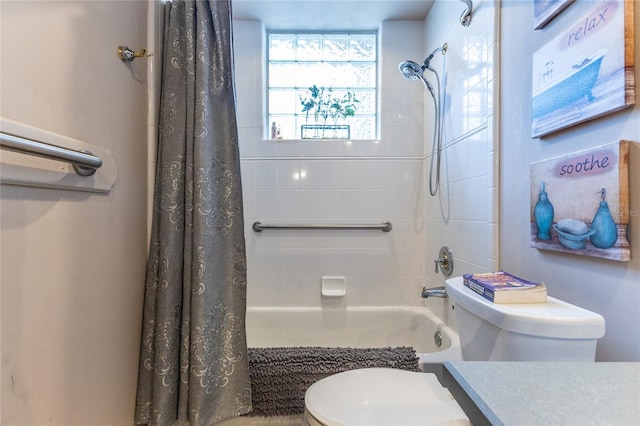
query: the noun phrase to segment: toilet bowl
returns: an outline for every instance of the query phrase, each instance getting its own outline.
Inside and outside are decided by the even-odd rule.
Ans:
[[[455,311],[462,351],[462,360],[469,361],[558,361],[594,362],[597,340],[605,334],[605,322],[601,315],[551,297],[544,303],[520,304],[496,304],[488,301],[463,285],[463,277],[447,279],[445,286]],[[433,374],[412,372],[403,370],[371,368],[344,372],[323,379],[310,386],[305,395],[305,419],[310,426],[336,426],[469,425],[469,420],[456,402]]]
[[[470,425],[469,419],[447,390],[441,386],[434,374],[387,368],[367,368],[342,372],[320,380],[309,387],[305,395],[305,422],[311,426],[409,426],[448,425],[455,426]]]

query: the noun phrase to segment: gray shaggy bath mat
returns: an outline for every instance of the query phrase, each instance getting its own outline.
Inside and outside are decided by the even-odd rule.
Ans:
[[[253,410],[248,416],[277,416],[304,414],[304,398],[307,388],[316,381],[333,374],[353,369],[377,367],[395,368],[412,371],[419,371],[418,358],[414,349],[410,347],[360,348],[296,347],[282,347],[278,348],[248,348],[248,360],[252,391],[252,400]]]

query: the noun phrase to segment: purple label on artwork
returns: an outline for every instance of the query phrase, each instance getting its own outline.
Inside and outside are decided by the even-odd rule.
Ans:
[[[615,14],[618,7],[618,2],[606,2],[603,6],[596,9],[571,29],[567,33],[566,46],[570,46],[584,37],[594,34],[600,27],[609,22],[610,18]]]
[[[578,177],[601,174],[616,168],[617,158],[616,152],[608,149],[599,151],[586,153],[581,155],[558,161],[554,169],[555,175],[559,177]]]

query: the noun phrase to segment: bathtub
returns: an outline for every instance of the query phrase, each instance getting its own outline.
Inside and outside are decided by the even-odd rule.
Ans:
[[[421,370],[427,372],[436,372],[442,362],[461,360],[460,342],[457,334],[427,308],[415,306],[395,306],[385,307],[248,307],[246,323],[247,331],[247,342],[249,347],[279,347],[302,346],[345,347],[358,348],[408,346],[413,347],[417,353]]]

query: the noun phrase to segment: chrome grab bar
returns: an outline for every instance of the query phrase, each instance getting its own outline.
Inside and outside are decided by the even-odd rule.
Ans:
[[[59,161],[63,161],[71,163],[76,173],[82,176],[90,176],[94,174],[98,168],[102,166],[102,160],[98,157],[93,155],[89,152],[83,152],[41,142],[31,140],[4,133],[0,133],[0,148],[25,154],[37,156]]]
[[[262,224],[259,220],[253,223],[252,227],[255,232],[260,232],[266,229],[300,229],[304,230],[308,229],[349,230],[381,230],[384,232],[389,232],[392,228],[392,224],[388,221],[384,221],[379,224]]]

